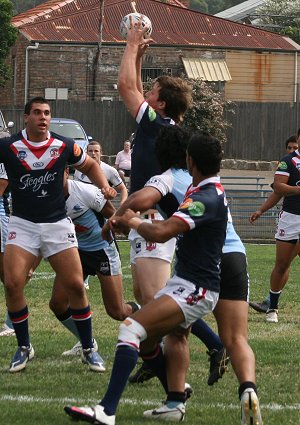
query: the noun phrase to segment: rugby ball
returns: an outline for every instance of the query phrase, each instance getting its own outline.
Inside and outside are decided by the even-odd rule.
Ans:
[[[131,29],[131,24],[134,25],[135,23],[142,22],[142,28],[147,27],[148,29],[144,35],[145,38],[151,37],[150,36],[152,32],[152,24],[149,18],[146,16],[142,14],[138,13],[134,12],[136,13],[131,13],[123,17],[123,18],[120,25],[120,32],[123,39],[127,39],[127,28]]]

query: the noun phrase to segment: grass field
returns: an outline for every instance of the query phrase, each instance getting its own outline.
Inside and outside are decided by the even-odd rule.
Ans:
[[[94,373],[87,370],[78,357],[62,357],[61,353],[75,344],[75,338],[65,330],[53,316],[48,307],[54,275],[46,262],[42,262],[26,289],[30,314],[31,340],[37,355],[22,373],[8,374],[8,366],[16,348],[16,341],[14,337],[0,337],[0,425],[65,425],[73,423],[63,412],[64,405],[69,404],[82,405],[95,403],[100,400],[106,388],[112,364],[118,327],[118,322],[111,320],[104,312],[98,283],[95,278],[91,279],[88,294],[92,308],[94,333],[99,345],[99,351],[107,364],[107,372],[103,374]],[[288,285],[281,299],[281,306],[278,324],[266,324],[263,315],[250,310],[249,319],[250,343],[256,354],[257,360],[257,379],[262,412],[265,425],[300,424],[300,369],[299,365],[300,345],[300,331],[299,258],[293,264]],[[191,355],[191,365],[187,381],[194,387],[194,395],[188,402],[185,423],[193,425],[229,425],[240,424],[239,401],[237,395],[238,384],[232,369],[216,384],[212,388],[207,386],[208,363],[205,348],[192,335],[190,339]],[[158,422],[143,419],[142,412],[148,408],[155,407],[164,399],[164,394],[157,380],[154,379],[142,385],[128,385],[119,406],[117,424],[153,424]],[[275,246],[247,245],[250,279],[251,277],[251,299],[262,300],[268,289],[269,276],[274,263]],[[132,300],[130,270],[128,260],[128,242],[120,243],[123,267],[126,300]],[[0,313],[4,317],[5,311],[4,292],[1,286],[0,293]],[[215,328],[213,317],[207,317],[208,322]]]

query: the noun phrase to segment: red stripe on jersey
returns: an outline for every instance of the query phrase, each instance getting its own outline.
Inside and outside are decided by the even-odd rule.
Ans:
[[[215,183],[215,187],[221,191],[222,192],[224,192],[224,188],[221,183]]]
[[[34,146],[31,144],[24,138],[21,139],[22,141],[35,156],[39,159],[44,153],[51,145],[53,143],[54,139],[53,137],[50,137],[47,143],[48,144],[46,144],[42,146]]]
[[[26,170],[31,170],[31,168],[28,163],[24,160],[22,160],[19,158],[20,161],[23,166]],[[11,145],[10,146],[10,147],[16,156],[18,157],[18,155],[19,151],[17,150],[13,144]]]

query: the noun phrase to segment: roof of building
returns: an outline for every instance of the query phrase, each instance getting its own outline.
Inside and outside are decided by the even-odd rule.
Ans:
[[[237,5],[227,9],[214,15],[221,18],[228,19],[235,21],[241,21],[248,17],[252,14],[261,6],[265,4],[265,0],[247,0]]]
[[[161,45],[179,45],[195,47],[220,48],[232,48],[280,50],[294,51],[300,49],[300,47],[289,39],[277,34],[248,25],[238,23],[188,9],[176,0],[172,0],[167,3],[156,0],[137,0],[135,4],[137,11],[146,15],[151,19],[153,27],[152,37],[155,43]],[[100,9],[99,0],[51,0],[28,11],[13,17],[12,22],[24,35],[30,42],[75,43],[90,44],[98,42]],[[119,28],[122,17],[133,11],[131,0],[105,0],[103,23],[103,33],[102,38],[104,43],[124,43],[119,32]]]

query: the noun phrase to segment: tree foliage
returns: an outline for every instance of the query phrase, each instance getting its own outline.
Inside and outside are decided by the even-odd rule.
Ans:
[[[209,134],[219,139],[223,143],[227,141],[226,130],[231,124],[225,119],[225,111],[234,113],[234,103],[225,100],[223,94],[214,90],[209,84],[199,79],[188,79],[184,77],[192,86],[193,96],[193,106],[186,114],[184,120],[184,125],[192,129],[201,131]]]
[[[17,30],[10,24],[12,18],[13,8],[12,4],[10,0],[0,0],[0,35],[1,33],[0,42],[0,87],[4,86],[6,82],[11,76],[11,69],[9,65],[5,61],[9,54],[10,49],[16,41],[17,34]]]
[[[245,0],[189,0],[189,8],[195,10],[202,12],[211,14],[215,14],[233,6],[241,3]],[[15,13],[21,13],[25,11],[35,7],[41,4],[46,2],[48,0],[12,0],[14,7]],[[161,0],[162,2],[167,3],[167,0]]]
[[[265,4],[259,8],[258,7],[257,14],[260,16],[259,20],[261,25],[267,29],[269,29],[283,35],[285,35],[291,38],[299,44],[300,44],[300,0],[266,0]]]
[[[213,15],[226,9],[234,6],[243,2],[245,0],[189,0],[189,8],[193,10],[196,10],[201,12],[208,13]]]

